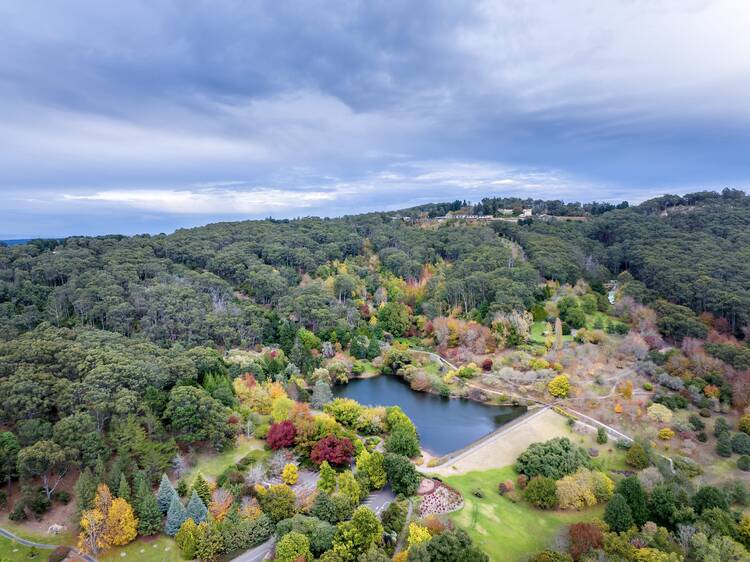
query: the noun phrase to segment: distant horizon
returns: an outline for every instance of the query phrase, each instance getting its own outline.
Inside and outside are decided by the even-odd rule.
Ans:
[[[625,200],[631,205],[638,205],[648,200],[668,195],[676,195],[681,196],[699,191],[713,191],[719,193],[728,185],[720,188],[702,188],[657,192],[634,199],[614,198],[606,199],[593,197],[576,199],[571,198],[538,197],[531,195],[518,195],[510,193],[503,193],[487,194],[475,200],[462,197],[451,197],[410,204],[391,206],[387,208],[373,208],[329,215],[312,213],[308,214],[298,214],[287,216],[231,216],[210,220],[201,214],[194,219],[198,221],[204,218],[204,222],[194,222],[189,221],[179,224],[168,230],[137,231],[127,232],[107,231],[83,233],[79,232],[65,234],[57,233],[49,235],[3,236],[0,232],[0,241],[12,245],[20,244],[31,240],[40,239],[48,240],[75,237],[125,236],[129,237],[145,235],[155,236],[163,234],[167,236],[181,229],[197,228],[225,222],[260,221],[269,219],[278,220],[291,220],[307,218],[328,218],[333,219],[348,216],[372,213],[388,213],[426,205],[446,203],[458,200],[466,200],[468,204],[473,205],[480,203],[483,198],[515,198],[550,201],[559,200],[565,203],[579,203],[583,204],[595,202],[618,204]]]

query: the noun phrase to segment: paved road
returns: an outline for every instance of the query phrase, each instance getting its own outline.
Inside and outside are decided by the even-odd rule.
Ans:
[[[373,510],[378,515],[391,503],[395,500],[395,495],[389,486],[370,494],[364,501],[363,504]]]
[[[232,560],[231,562],[259,562],[270,556],[275,544],[275,538],[272,538],[267,541],[245,552]]]
[[[53,550],[59,545],[40,543],[35,542],[24,539],[3,528],[0,528],[0,535],[13,541],[21,545],[29,547],[35,547],[40,549]],[[99,562],[93,557],[82,553],[73,548],[74,552],[75,551],[88,562]]]

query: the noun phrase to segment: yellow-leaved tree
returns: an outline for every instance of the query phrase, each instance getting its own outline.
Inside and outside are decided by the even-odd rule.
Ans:
[[[92,509],[83,511],[80,522],[81,532],[79,535],[78,548],[84,552],[95,555],[111,546],[110,539],[107,529],[107,521],[112,502],[112,496],[108,487],[104,484],[100,484],[97,489]]]
[[[112,501],[106,521],[106,532],[110,543],[114,546],[121,546],[129,543],[135,539],[137,535],[138,520],[135,516],[133,509],[129,503],[123,498],[117,498]]]

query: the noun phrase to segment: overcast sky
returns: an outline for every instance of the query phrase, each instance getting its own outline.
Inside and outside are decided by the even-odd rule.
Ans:
[[[515,195],[572,200],[639,200],[666,192],[750,187],[750,0],[502,0],[481,2],[369,0],[294,1],[210,0],[202,1],[0,0],[0,239],[79,234],[162,232],[215,221],[274,216],[335,215],[459,198],[477,201],[486,195]]]

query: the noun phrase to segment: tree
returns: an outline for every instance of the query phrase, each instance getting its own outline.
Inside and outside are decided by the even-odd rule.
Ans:
[[[277,523],[282,520],[293,516],[296,511],[296,496],[291,488],[285,484],[275,484],[259,493],[258,500],[264,513],[270,518],[273,523]]]
[[[354,452],[353,446],[351,442],[348,438],[342,438],[340,439],[333,435],[328,435],[316,443],[313,448],[310,455],[310,459],[317,464],[321,464],[323,461],[327,461],[331,464],[336,465],[344,465],[350,462]]]
[[[184,559],[191,560],[195,558],[196,552],[196,534],[197,526],[192,518],[188,518],[181,526],[175,537],[175,541],[182,554]]]
[[[17,464],[17,460],[20,449],[20,444],[17,437],[11,431],[5,431],[0,434],[0,478],[4,480],[7,484],[7,495],[9,496],[11,492],[11,485],[12,479],[16,477],[18,473]]]
[[[713,508],[719,508],[726,511],[729,508],[726,496],[721,490],[713,486],[709,486],[708,485],[700,488],[696,494],[692,497],[692,506],[699,515],[704,511]]]
[[[74,488],[77,508],[76,514],[78,519],[80,519],[84,511],[91,509],[95,500],[97,487],[97,481],[90,468],[86,467],[80,474]]]
[[[289,463],[290,464],[286,464],[282,472],[282,479],[284,483],[290,486],[296,484],[299,476],[297,465]]]
[[[186,509],[187,517],[193,520],[195,524],[200,524],[206,520],[208,513],[207,507],[195,490],[193,490]]]
[[[634,523],[640,527],[648,521],[648,511],[646,501],[646,495],[640,482],[636,476],[630,476],[620,481],[616,488],[615,493],[622,495],[630,508]]]
[[[335,471],[325,459],[320,466],[320,476],[317,483],[317,488],[325,493],[330,494],[334,492],[336,488],[336,475]]]
[[[177,495],[175,490],[168,478],[166,474],[162,474],[160,484],[156,496],[159,507],[162,513],[166,513],[168,511],[173,499]]]
[[[544,509],[549,509],[555,507],[557,503],[556,485],[554,479],[544,476],[534,476],[528,483],[524,491],[524,498],[531,504]]]
[[[392,453],[387,453],[384,458],[384,465],[388,479],[394,493],[406,496],[412,496],[416,491],[422,478],[408,458],[403,456]]]
[[[384,455],[378,451],[368,452],[364,447],[357,459],[356,467],[358,471],[365,472],[373,489],[380,489],[384,487],[387,482],[387,474],[384,465]]]
[[[52,441],[44,440],[36,443],[19,451],[17,459],[19,473],[24,477],[41,477],[45,493],[48,500],[67,471],[68,467],[65,454],[61,447]]]
[[[649,497],[647,504],[650,516],[653,521],[660,525],[671,528],[675,522],[674,517],[677,506],[677,499],[672,488],[666,485],[658,485],[652,491]]]
[[[383,528],[373,511],[366,507],[360,506],[355,510],[351,520],[339,524],[338,532],[333,541],[333,551],[343,562],[353,562],[366,553],[370,548],[379,544],[382,540]]]
[[[349,499],[352,505],[356,505],[360,503],[362,491],[359,484],[351,471],[346,471],[338,474],[337,481],[338,491]]]
[[[636,442],[629,447],[625,460],[628,465],[634,468],[641,470],[647,468],[650,464],[649,458],[645,450],[641,444]]]
[[[555,438],[545,442],[533,443],[519,456],[516,462],[516,470],[530,478],[539,475],[547,476],[555,480],[572,473],[582,467],[591,467],[591,462],[585,450],[571,443],[568,438]]]
[[[412,522],[409,524],[408,541],[409,548],[410,548],[418,544],[429,541],[431,537],[429,530],[425,527],[416,523]]]
[[[319,519],[333,524],[339,521],[336,506],[330,495],[328,493],[321,491],[316,496],[314,503],[310,510],[311,515]]]
[[[317,380],[314,386],[311,399],[311,403],[314,408],[323,409],[325,405],[329,403],[333,400],[333,396],[330,385],[326,382],[322,380]]]
[[[147,489],[145,494],[136,502],[136,512],[138,516],[138,534],[145,536],[150,536],[160,532],[162,525],[162,514],[156,496],[152,493],[150,489]]]
[[[300,562],[300,560],[311,561],[313,557],[310,548],[310,542],[307,536],[301,533],[295,531],[291,531],[281,537],[276,546],[275,553],[275,560],[278,562]]]
[[[175,434],[183,441],[190,443],[201,441],[209,441],[217,450],[221,450],[231,443],[234,436],[234,430],[228,422],[229,411],[223,404],[212,398],[204,389],[190,386],[176,386],[170,393],[170,397],[164,415],[171,420],[171,427]]]
[[[333,537],[336,532],[336,528],[328,522],[312,517],[297,514],[293,517],[279,522],[276,527],[277,536],[282,537],[288,533],[294,531],[298,532],[308,537],[310,550],[314,557],[319,557],[325,552],[331,549]]]
[[[212,495],[211,489],[208,483],[200,472],[195,477],[192,487],[192,489],[198,496],[203,502],[205,506],[211,501]],[[196,521],[197,525],[201,522]]]
[[[275,450],[293,446],[295,441],[297,431],[292,421],[288,420],[285,420],[271,425],[268,432],[267,441],[270,447]]]
[[[605,508],[604,520],[611,529],[616,532],[623,532],[628,530],[634,523],[630,508],[625,498],[619,494],[615,494]]]
[[[135,539],[137,535],[138,520],[135,515],[131,506],[124,498],[115,498],[112,501],[106,520],[106,529],[107,541],[114,546],[122,546],[129,543]]]
[[[176,493],[175,493],[171,501],[167,514],[165,525],[165,533],[169,536],[174,537],[183,523],[187,518],[187,513],[179,498]]]
[[[410,315],[409,308],[404,304],[396,302],[389,302],[380,307],[378,314],[378,325],[385,331],[390,333],[396,337],[402,336],[410,326]]]
[[[123,472],[120,477],[117,496],[120,498],[125,499],[129,504],[131,501],[131,490],[126,476]]]
[[[95,555],[101,551],[107,549],[112,545],[109,541],[110,537],[107,531],[107,520],[110,507],[112,503],[111,493],[106,485],[102,484],[98,486],[92,509],[84,510],[79,524],[81,531],[79,535],[78,547],[84,552]]]
[[[392,430],[386,441],[386,450],[391,453],[402,455],[408,457],[413,457],[418,455],[420,451],[419,441],[416,432],[405,426],[399,425]]]
[[[399,534],[405,525],[408,512],[407,503],[403,501],[392,501],[381,514],[381,520],[385,531],[392,533]]]
[[[409,555],[408,560],[428,560],[432,562],[488,562],[489,557],[473,544],[467,533],[462,528],[454,531],[446,531],[433,537],[430,541],[416,545]],[[424,557],[411,556],[419,552],[424,553]]]
[[[195,555],[198,559],[207,561],[214,560],[221,554],[224,549],[224,538],[222,534],[220,526],[214,523],[203,522],[195,529],[195,538],[196,544]]]

